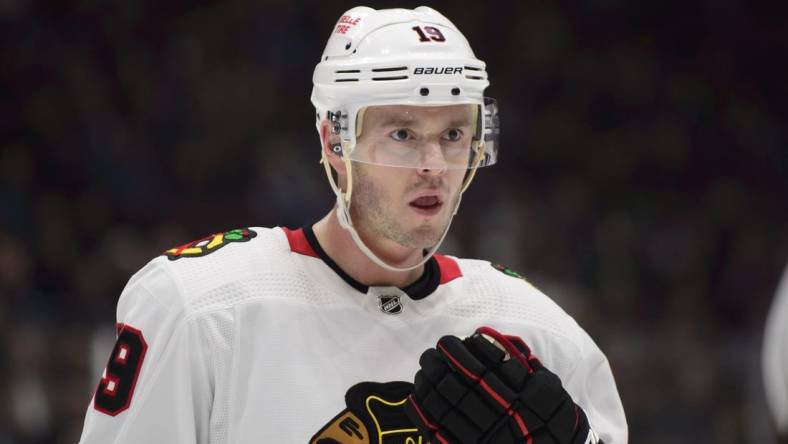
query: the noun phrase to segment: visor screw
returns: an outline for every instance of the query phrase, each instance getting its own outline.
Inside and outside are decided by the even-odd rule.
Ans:
[[[457,96],[460,94],[460,88],[456,87],[452,89],[451,92],[452,95]]]
[[[421,88],[420,90],[420,94],[421,96],[425,96],[429,95],[429,89],[427,88]]]

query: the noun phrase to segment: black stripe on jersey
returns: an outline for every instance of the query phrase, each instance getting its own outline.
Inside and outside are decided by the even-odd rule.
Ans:
[[[404,292],[413,300],[420,300],[432,294],[437,288],[440,282],[440,269],[435,258],[431,257],[425,264],[424,273],[413,283],[401,289]],[[306,226],[302,228],[305,236],[310,245],[320,258],[346,282],[355,289],[363,293],[367,293],[369,286],[361,283],[354,279],[338,266],[335,261],[328,256],[319,243],[315,235],[311,226]]]

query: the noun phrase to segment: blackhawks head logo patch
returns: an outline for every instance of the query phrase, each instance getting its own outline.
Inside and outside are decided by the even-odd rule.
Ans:
[[[346,408],[335,417],[310,439],[309,444],[425,444],[417,427],[413,425],[406,415],[403,406],[414,389],[412,383],[399,381],[382,383],[374,382],[361,382],[348,389],[345,396]]]
[[[250,229],[244,228],[242,229],[237,229],[211,235],[165,251],[164,254],[171,260],[176,260],[185,257],[198,257],[207,255],[218,250],[229,243],[238,242],[246,242],[255,237],[257,233]]]

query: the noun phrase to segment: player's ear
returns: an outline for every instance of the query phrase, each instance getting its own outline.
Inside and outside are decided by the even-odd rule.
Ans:
[[[335,146],[340,143],[340,136],[332,133],[330,123],[327,119],[323,119],[320,124],[320,134],[323,153],[324,157],[329,163],[338,176],[341,183],[345,181],[346,171],[345,163],[341,157],[335,150]]]

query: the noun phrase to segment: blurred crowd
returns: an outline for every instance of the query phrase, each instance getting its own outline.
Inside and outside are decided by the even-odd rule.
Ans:
[[[503,136],[499,165],[481,171],[467,194],[444,249],[446,253],[487,259],[509,265],[554,298],[589,331],[609,357],[627,413],[632,443],[761,443],[773,440],[760,377],[760,343],[765,315],[788,255],[788,98],[786,60],[788,41],[783,15],[742,0],[531,2],[431,2],[462,30],[488,68],[492,84],[487,93],[499,100]],[[59,1],[0,0],[0,353],[0,444],[74,443],[79,439],[84,413],[114,341],[115,303],[126,281],[138,268],[166,249],[213,232],[246,226],[300,226],[312,223],[332,206],[332,195],[318,163],[319,147],[310,101],[311,74],[335,20],[353,4],[344,2],[226,1]],[[373,7],[418,6],[414,1],[382,1]]]

